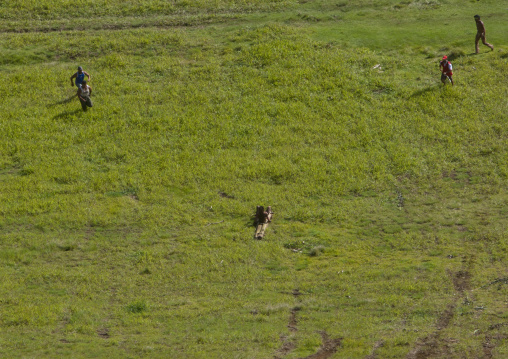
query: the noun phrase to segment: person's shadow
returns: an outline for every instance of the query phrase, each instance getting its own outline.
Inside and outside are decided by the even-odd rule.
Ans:
[[[77,109],[73,111],[66,111],[57,115],[56,115],[51,119],[54,120],[68,120],[75,115],[76,115],[79,113],[83,112],[82,109]]]
[[[429,92],[433,92],[438,87],[435,85],[431,85],[416,91],[411,94],[410,97],[412,98],[416,97],[421,96]]]
[[[56,102],[51,104],[48,104],[47,107],[49,108],[64,104],[70,103],[76,96],[77,95],[74,95],[70,97],[61,101]]]

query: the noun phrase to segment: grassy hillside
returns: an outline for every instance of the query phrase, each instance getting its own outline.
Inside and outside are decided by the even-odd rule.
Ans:
[[[508,50],[505,31],[506,6],[497,2],[427,1],[260,1],[220,1],[170,2],[154,1],[70,3],[63,1],[0,4],[0,97],[2,101],[0,159],[0,357],[19,358],[371,358],[502,358],[508,356],[507,271],[508,160],[506,118],[508,99]],[[79,64],[92,75],[94,107],[83,113],[69,79]],[[271,205],[276,213],[263,241],[254,240],[253,214],[257,205]],[[474,56],[475,14],[482,14],[494,52],[482,45],[481,53]],[[438,62],[445,53],[453,60],[455,87],[440,84]]]

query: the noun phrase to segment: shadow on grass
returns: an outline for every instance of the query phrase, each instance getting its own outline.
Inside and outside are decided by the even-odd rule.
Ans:
[[[451,62],[463,57],[467,58],[472,56],[479,55],[474,52],[470,53],[465,53],[464,51],[455,49],[451,49],[443,48],[442,50],[441,48],[443,54],[447,54],[448,60]]]
[[[68,120],[79,113],[83,112],[82,109],[77,109],[73,111],[66,111],[57,115],[52,118],[54,120]]]
[[[61,101],[60,101],[47,105],[48,108],[54,107],[60,105],[70,103],[75,97],[76,99],[76,95],[74,95],[70,97]]]
[[[483,54],[481,53],[476,53],[474,52],[466,54],[461,52],[452,52],[449,56],[448,54],[448,59],[449,61],[453,61],[459,58],[464,57],[469,57]],[[486,51],[485,53],[487,53]]]
[[[410,97],[412,98],[424,95],[437,89],[439,87],[435,85],[432,85],[416,91],[412,93]]]

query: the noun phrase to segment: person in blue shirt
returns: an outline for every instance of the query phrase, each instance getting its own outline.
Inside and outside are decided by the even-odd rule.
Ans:
[[[87,78],[88,76],[88,81],[92,80],[91,79],[91,75],[86,72],[82,70],[84,69],[80,66],[78,66],[78,71],[74,74],[72,75],[70,79],[71,81],[71,85],[74,86],[74,84],[79,88],[77,89],[81,88],[81,85],[83,82],[86,74]],[[75,79],[74,83],[73,80],[73,79]]]

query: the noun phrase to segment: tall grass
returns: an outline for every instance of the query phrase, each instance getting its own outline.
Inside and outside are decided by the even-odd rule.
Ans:
[[[488,62],[462,57],[455,60],[458,86],[442,88],[435,80],[437,60],[407,57],[404,68],[395,66],[395,59],[365,49],[351,54],[334,46],[326,46],[298,37],[297,32],[288,27],[272,26],[235,34],[223,45],[211,45],[212,38],[186,39],[182,32],[164,37],[164,30],[135,30],[123,33],[121,40],[100,32],[87,37],[94,45],[86,50],[92,54],[105,53],[84,69],[93,73],[93,87],[97,94],[96,107],[87,115],[77,110],[75,101],[65,101],[73,94],[67,78],[75,71],[71,62],[36,65],[18,65],[22,70],[6,73],[3,92],[11,95],[4,100],[7,121],[2,124],[6,138],[2,145],[4,170],[11,169],[4,193],[10,193],[4,205],[12,215],[17,212],[54,216],[55,226],[70,222],[60,215],[60,201],[73,203],[80,216],[72,216],[78,227],[88,222],[83,200],[99,194],[107,199],[103,204],[127,200],[113,205],[132,209],[144,202],[107,194],[122,193],[158,198],[163,194],[171,196],[176,188],[195,193],[197,202],[207,203],[226,213],[238,211],[216,196],[217,190],[229,193],[248,203],[249,212],[259,199],[254,187],[263,187],[268,200],[283,204],[289,218],[308,220],[310,214],[302,214],[302,203],[312,196],[340,196],[368,191],[385,191],[396,186],[399,177],[408,177],[417,182],[434,182],[446,171],[468,169],[474,177],[498,186],[505,181],[503,114],[505,102],[487,76],[480,84],[475,72],[497,71],[497,81],[506,76],[502,65],[505,60],[493,54]],[[68,58],[79,54],[79,35],[32,34],[15,37],[22,48],[28,42],[51,47],[51,52]],[[331,208],[314,208],[311,215],[326,221],[337,220]],[[19,201],[20,185],[39,200]],[[88,58],[84,55],[73,62],[86,65]],[[45,78],[42,96],[36,83]],[[182,48],[188,48],[188,52],[172,55]],[[486,158],[493,164],[488,167],[482,166]],[[105,220],[110,217],[103,213],[98,216]],[[379,62],[381,71],[373,69]]]

